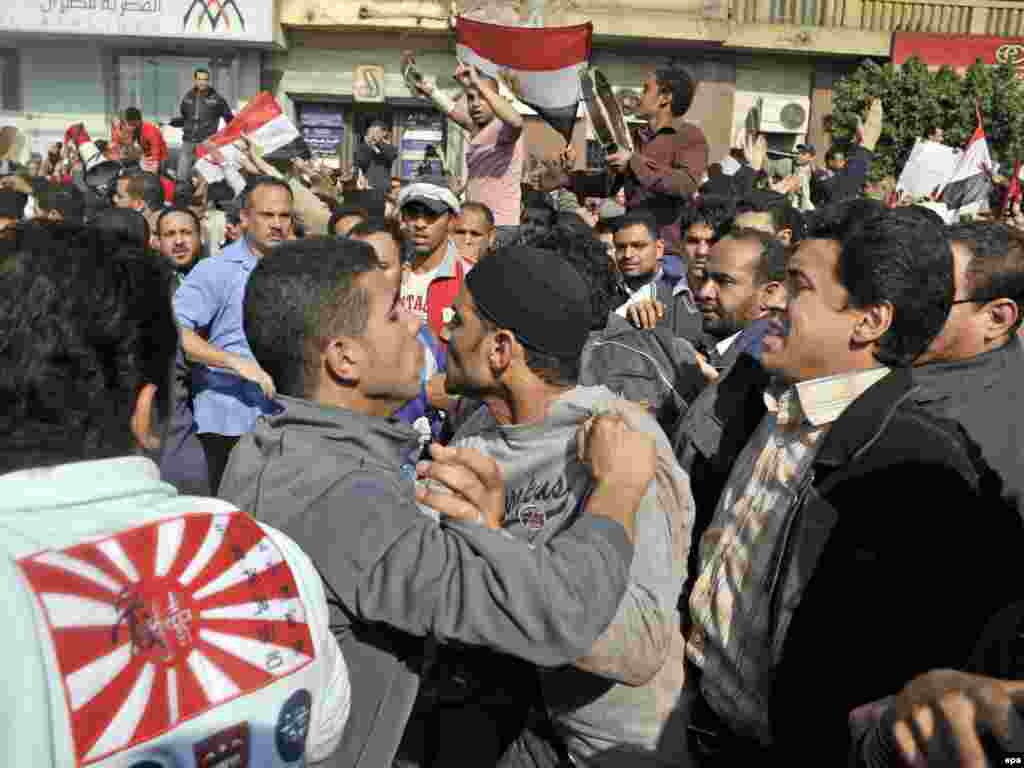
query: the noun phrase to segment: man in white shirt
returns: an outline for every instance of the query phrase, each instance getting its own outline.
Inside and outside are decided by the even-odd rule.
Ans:
[[[156,413],[168,414],[171,365],[178,345],[177,327],[170,300],[171,268],[157,256],[133,249],[101,250],[87,232],[31,230],[0,277],[0,363],[8,373],[2,386],[6,408],[0,446],[0,587],[5,595],[5,647],[15,662],[0,667],[0,764],[7,766],[218,766],[251,764],[278,768],[326,760],[339,744],[349,711],[349,675],[338,645],[329,630],[326,600],[317,570],[291,539],[220,500],[178,496],[148,457],[161,447]]]

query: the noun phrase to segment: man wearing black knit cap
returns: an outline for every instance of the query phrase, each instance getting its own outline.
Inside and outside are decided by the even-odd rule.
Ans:
[[[683,646],[676,603],[685,575],[693,508],[688,479],[677,465],[662,431],[645,411],[630,406],[604,387],[578,387],[579,359],[592,325],[591,297],[584,279],[556,253],[518,246],[505,246],[471,270],[454,305],[449,330],[447,389],[450,394],[471,395],[487,403],[463,424],[451,445],[478,449],[498,461],[506,483],[504,531],[540,547],[575,520],[592,487],[586,467],[577,460],[576,431],[594,412],[621,412],[631,426],[655,436],[660,460],[656,477],[647,487],[636,518],[636,550],[627,591],[613,622],[587,654],[570,667],[539,671],[543,702],[554,714],[557,736],[541,737],[542,729],[527,728],[510,746],[511,765],[529,762],[517,759],[540,750],[571,757],[581,766],[613,751],[624,756],[605,765],[678,765],[686,759],[685,735],[678,730],[684,718],[670,717],[678,707],[683,681]],[[489,713],[477,701],[465,708],[465,719],[440,736],[441,744],[465,745],[466,734],[486,728]],[[502,681],[493,679],[502,666],[494,660],[474,666],[476,678],[492,678],[479,687],[496,690]]]

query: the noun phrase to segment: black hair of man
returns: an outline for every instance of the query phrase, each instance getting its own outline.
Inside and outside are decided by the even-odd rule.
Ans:
[[[788,229],[791,233],[790,242],[798,242],[803,239],[805,232],[805,223],[803,215],[795,207],[790,204],[785,196],[771,190],[757,190],[737,202],[735,209],[736,216],[748,212],[768,213],[771,217],[773,229],[777,234]]]
[[[96,149],[100,154],[104,154],[108,150],[109,146],[109,142],[105,140],[99,139],[94,142]]]
[[[530,209],[541,209],[549,211],[553,216],[558,213],[551,198],[547,193],[527,187],[524,191],[521,205],[523,210]]]
[[[250,179],[242,194],[242,210],[251,210],[252,198],[255,192],[260,189],[269,187],[284,189],[288,194],[289,200],[294,200],[294,195],[288,183],[281,179],[271,176],[258,176]]]
[[[159,211],[164,205],[166,201],[165,191],[159,176],[149,172],[136,171],[125,175],[128,180],[125,190],[127,196],[136,199],[142,200],[147,210],[154,212]]]
[[[655,78],[660,92],[672,95],[671,113],[674,117],[681,117],[688,112],[692,104],[696,90],[696,83],[690,74],[681,68],[673,67],[669,68],[660,68],[655,71]]]
[[[825,158],[826,164],[830,163],[837,158],[841,156],[847,158],[849,147],[844,144],[833,144],[826,153]]]
[[[493,212],[490,207],[483,203],[478,201],[471,201],[462,204],[461,209],[462,214],[468,211],[475,211],[483,216],[489,227],[493,229],[495,225],[495,218]]]
[[[541,250],[552,252],[566,261],[577,271],[587,284],[590,291],[592,310],[592,330],[601,330],[606,326],[609,314],[623,304],[629,295],[622,283],[621,275],[609,257],[605,244],[588,233],[582,234],[574,230],[561,227],[557,227],[530,240],[530,245]]]
[[[788,259],[787,248],[778,239],[763,231],[751,228],[742,228],[727,236],[732,239],[743,242],[750,242],[758,245],[761,252],[754,271],[754,281],[756,286],[762,286],[770,282],[784,282],[786,278],[786,270]]]
[[[574,231],[582,235],[591,236],[593,232],[592,228],[586,223],[576,211],[562,211],[557,214],[555,219],[554,226]]]
[[[411,259],[413,255],[409,243],[401,226],[398,221],[392,218],[376,217],[371,217],[356,225],[350,231],[347,237],[363,239],[375,234],[384,234],[390,236],[398,247],[400,262],[405,263]]]
[[[390,126],[382,120],[376,120],[371,123],[370,128],[379,128],[385,131],[390,131]]]
[[[171,271],[161,260],[139,248],[107,248],[95,233],[81,227],[27,224],[17,232],[13,250],[5,252],[0,270],[0,409],[0,473],[41,466],[135,454],[135,445],[129,426],[140,388],[149,382],[157,386],[157,411],[168,413],[171,371],[178,343],[178,331],[171,303]]]
[[[924,352],[941,330],[951,309],[954,292],[952,250],[945,229],[918,219],[884,214],[864,222],[842,241],[838,265],[838,278],[848,293],[848,301],[854,307],[864,307],[886,303],[893,307],[891,326],[882,337],[875,355],[880,362],[892,366],[908,366]]]
[[[901,206],[890,210],[890,215],[922,223],[941,228],[947,226],[942,217],[935,211],[930,208],[920,205]]]
[[[365,333],[368,321],[369,299],[366,291],[355,283],[355,277],[378,267],[379,261],[373,248],[366,243],[345,238],[318,236],[281,244],[275,249],[273,259],[262,259],[251,274],[246,286],[244,302],[244,331],[256,360],[273,379],[281,395],[309,399],[316,387],[321,338],[342,336],[358,337]]]
[[[178,206],[171,206],[173,207],[164,208],[160,213],[156,221],[156,229],[155,234],[159,237],[162,231],[162,223],[167,216],[174,214],[182,214],[190,216],[192,218],[197,236],[200,236],[202,231],[200,221],[198,216],[191,208]]]
[[[332,235],[336,234],[336,225],[343,219],[356,217],[360,218],[363,222],[367,221],[370,217],[369,213],[364,207],[352,205],[344,205],[337,208],[330,218],[327,232]]]
[[[642,209],[638,209],[628,212],[617,219],[615,231],[617,232],[629,227],[638,226],[642,226],[647,229],[648,235],[652,241],[660,240],[660,230],[656,220],[652,214]]]
[[[1017,330],[1024,318],[1024,233],[1018,228],[999,223],[978,222],[952,227],[946,231],[950,241],[964,246],[972,255],[968,270],[972,282],[970,297],[983,303],[1004,297],[1018,303],[1018,316],[1017,323],[1012,330]]]
[[[825,239],[843,241],[865,222],[886,214],[889,210],[882,202],[867,198],[858,198],[830,204],[814,210],[806,218],[807,225],[804,239]]]
[[[735,217],[736,211],[736,199],[729,195],[713,195],[709,194],[700,196],[694,203],[684,206],[680,223],[684,237],[687,230],[695,224],[705,224],[714,231],[716,239],[720,237]]]
[[[146,218],[136,210],[124,208],[108,208],[101,211],[90,221],[89,226],[98,233],[100,240],[106,249],[111,250],[134,247],[144,249],[148,248],[151,232]]]
[[[130,107],[124,110],[124,120],[129,123],[142,122],[142,113],[137,107]]]
[[[618,220],[599,219],[594,227],[593,232],[596,236],[608,234],[614,234],[618,228]]]
[[[197,75],[204,74],[209,78],[210,77],[210,73],[208,69],[200,67],[195,69],[193,73],[193,77],[194,79]]]

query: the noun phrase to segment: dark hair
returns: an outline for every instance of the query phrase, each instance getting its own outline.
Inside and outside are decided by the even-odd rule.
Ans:
[[[383,120],[374,120],[369,127],[372,128],[377,127],[385,130],[390,132],[390,128]]]
[[[969,250],[972,257],[967,271],[971,275],[973,284],[971,297],[983,302],[991,301],[1000,298],[1008,298],[1018,303],[1018,320],[1013,330],[1019,327],[1024,316],[1024,232],[1014,227],[997,223],[971,223],[950,228],[947,232],[950,241],[961,244]]]
[[[806,218],[805,238],[843,241],[864,223],[877,217],[888,214],[889,210],[882,202],[867,198],[857,198],[829,204],[810,213]]]
[[[265,187],[274,187],[286,190],[290,200],[294,201],[294,195],[288,183],[278,178],[271,176],[256,176],[249,180],[241,196],[242,200],[242,209],[250,209],[254,193],[259,189]]]
[[[134,107],[125,108],[124,116],[124,120],[129,123],[142,121],[142,113],[138,108]]]
[[[655,79],[661,93],[666,93],[672,96],[671,114],[677,117],[685,115],[692,105],[696,89],[696,83],[689,73],[680,68],[673,67],[671,68],[660,68],[655,71]]]
[[[661,239],[661,232],[658,227],[658,223],[653,214],[642,209],[629,212],[615,220],[615,231],[620,232],[627,227],[644,227],[652,240],[657,240]]]
[[[521,339],[518,339],[524,350],[524,361],[527,368],[545,383],[551,386],[574,386],[578,383],[580,371],[580,357],[563,358],[537,351],[523,344]],[[499,326],[489,318],[478,312],[478,318],[484,333],[492,333],[499,330]]]
[[[171,271],[161,260],[137,248],[110,248],[93,233],[81,227],[27,224],[16,233],[17,241],[0,264],[0,405],[0,472],[135,453],[129,424],[141,386],[156,383],[158,412],[168,414],[170,377],[178,341],[177,326],[171,305]]]
[[[850,304],[860,308],[889,302],[893,308],[892,325],[882,337],[875,355],[880,362],[893,366],[908,366],[927,349],[929,344],[941,330],[950,311],[953,298],[953,259],[949,241],[944,229],[918,219],[885,214],[865,221],[841,243],[837,276],[849,295]]]
[[[761,250],[754,272],[755,285],[760,286],[770,282],[783,282],[786,278],[786,269],[788,260],[787,249],[782,243],[773,236],[763,231],[751,228],[742,228],[728,235],[732,239],[743,242],[751,242],[757,244]]]
[[[568,262],[582,277],[590,290],[592,313],[592,330],[602,330],[606,325],[609,314],[623,304],[628,297],[628,293],[623,286],[621,276],[609,257],[605,244],[589,233],[581,233],[560,227],[555,228],[530,240],[530,245],[539,249],[550,252]]]
[[[576,211],[562,211],[556,215],[554,226],[574,231],[580,234],[589,236],[592,235],[593,230],[580,216]]]
[[[546,209],[553,215],[557,213],[553,202],[547,193],[531,188],[527,188],[523,191],[521,206],[523,210],[530,209]]]
[[[825,158],[826,163],[830,162],[840,155],[841,155],[845,158],[848,154],[849,147],[843,144],[834,144],[826,151]]]
[[[489,206],[481,202],[475,201],[471,201],[462,204],[461,210],[464,214],[467,211],[476,211],[483,216],[492,229],[495,225],[495,218],[493,213]]]
[[[680,223],[683,237],[689,228],[695,224],[705,224],[714,231],[716,240],[722,236],[735,217],[736,207],[736,202],[733,197],[725,195],[701,195],[696,201],[683,207]]]
[[[339,221],[346,218],[357,217],[361,218],[365,223],[370,217],[368,211],[362,207],[351,205],[344,205],[336,208],[329,221],[327,233],[331,235],[336,235],[336,226]]]
[[[920,205],[915,204],[907,206],[901,206],[890,210],[889,213],[898,218],[915,221],[932,226],[943,228],[947,225],[941,216],[935,211],[930,208]]]
[[[776,234],[786,229],[790,230],[792,242],[798,242],[804,237],[805,227],[804,217],[795,207],[790,204],[784,195],[770,190],[765,190],[754,192],[737,202],[735,210],[735,216],[748,212],[766,213],[770,214],[773,228]]]
[[[91,221],[89,226],[96,231],[104,248],[111,250],[128,247],[144,249],[148,248],[151,232],[146,218],[140,213],[132,209],[122,208],[107,208],[97,213]]]
[[[595,225],[593,231],[594,235],[613,234],[618,230],[618,224],[617,220],[599,219]]]
[[[396,220],[388,218],[372,217],[356,225],[348,234],[348,238],[365,238],[375,234],[385,234],[391,237],[398,247],[400,260],[403,264],[411,258],[411,254],[406,236],[401,226]]]
[[[368,297],[365,290],[355,285],[355,277],[378,267],[378,259],[372,247],[365,243],[344,238],[318,236],[302,240],[285,242],[275,249],[273,258],[262,259],[252,272],[246,286],[244,302],[244,331],[255,358],[273,379],[280,393],[294,397],[309,397],[316,383],[314,375],[320,340],[326,337],[343,335],[357,337],[365,333],[368,320]]]
[[[164,208],[160,213],[156,221],[156,235],[160,237],[162,224],[163,220],[168,216],[174,214],[184,214],[191,217],[195,225],[197,236],[201,236],[202,230],[200,220],[196,213],[187,207],[174,206],[172,207]]]
[[[94,142],[94,145],[99,153],[102,154],[106,152],[109,147],[109,142],[105,140],[99,139]]]
[[[158,211],[164,206],[166,199],[164,188],[159,176],[153,173],[136,171],[123,176],[128,182],[125,187],[125,194],[133,199],[142,200],[147,209],[151,211]]]
[[[205,74],[210,78],[210,73],[208,69],[200,67],[195,69],[193,73],[193,79],[197,75],[201,74]]]

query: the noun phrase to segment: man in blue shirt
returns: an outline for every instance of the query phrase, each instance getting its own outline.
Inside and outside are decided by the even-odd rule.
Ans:
[[[221,255],[201,261],[192,271],[175,293],[174,308],[181,331],[183,351],[190,361],[201,364],[196,368],[194,410],[198,434],[209,464],[211,489],[215,494],[231,450],[240,436],[249,432],[260,415],[271,412],[275,388],[273,380],[255,361],[244,333],[242,307],[247,280],[258,262],[278,244],[288,239],[292,232],[292,194],[285,182],[264,176],[251,182],[244,195],[241,216],[244,237],[224,250]]]

